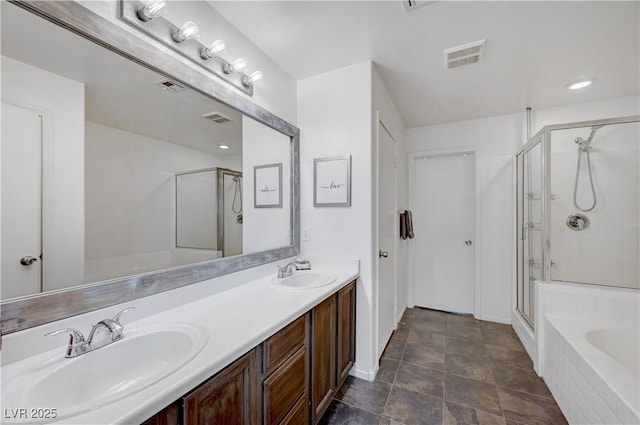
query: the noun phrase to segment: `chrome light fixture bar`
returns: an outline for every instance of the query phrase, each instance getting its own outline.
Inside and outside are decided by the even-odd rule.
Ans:
[[[181,27],[175,24],[167,17],[167,5],[165,0],[121,0],[121,17],[122,21],[162,43],[248,95],[253,96],[253,90],[254,82],[262,79],[262,74],[259,70],[248,75],[241,72],[246,66],[246,61],[240,57],[230,63],[219,55],[227,48],[223,40],[216,40],[207,45],[200,42],[198,38],[200,32],[198,26],[192,22],[181,23]]]

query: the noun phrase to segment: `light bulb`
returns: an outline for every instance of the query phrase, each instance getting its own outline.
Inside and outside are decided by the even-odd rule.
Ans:
[[[247,66],[247,64],[245,60],[241,58],[239,58],[234,61],[224,66],[224,72],[228,74],[230,74],[237,71],[241,71],[243,69]]]
[[[155,18],[167,14],[167,4],[165,0],[148,0],[144,2],[145,6],[137,10],[137,14],[139,18],[143,21],[149,21]]]
[[[205,48],[201,49],[201,57],[206,60],[210,59],[220,54],[225,50],[226,46],[225,42],[222,40],[215,40],[212,44]]]
[[[245,86],[249,86],[253,85],[253,83],[262,79],[263,75],[261,71],[254,71],[254,72],[248,75],[243,77],[242,81]]]
[[[173,39],[178,43],[180,43],[190,39],[196,39],[199,35],[199,27],[193,22],[190,21],[185,23],[182,27],[173,33]]]

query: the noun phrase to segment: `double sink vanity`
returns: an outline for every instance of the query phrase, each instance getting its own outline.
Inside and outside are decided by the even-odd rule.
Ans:
[[[66,358],[68,340],[62,336],[44,337],[47,333],[63,328],[83,329],[128,307],[133,303],[100,310],[5,336],[3,344],[3,423],[188,424],[212,423],[273,424],[279,423],[312,424],[319,419],[355,361],[355,279],[358,275],[358,261],[311,258],[312,270],[295,271],[291,276],[277,279],[274,264],[269,264],[134,301],[136,309],[119,318],[124,329],[120,340],[71,358]]]

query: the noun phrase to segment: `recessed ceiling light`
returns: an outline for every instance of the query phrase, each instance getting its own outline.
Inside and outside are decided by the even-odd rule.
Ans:
[[[592,84],[594,80],[589,78],[585,78],[583,79],[577,80],[570,83],[565,86],[568,90],[577,90],[588,87]]]
[[[220,147],[218,148],[226,150],[230,148],[230,146],[222,144],[218,146]]]

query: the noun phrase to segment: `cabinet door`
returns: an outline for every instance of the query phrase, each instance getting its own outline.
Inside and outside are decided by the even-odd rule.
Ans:
[[[258,399],[258,381],[256,359],[256,350],[254,349],[213,377],[200,387],[188,395],[184,397],[184,425],[258,425],[260,418],[260,409]]]
[[[313,423],[317,422],[331,402],[336,390],[336,321],[337,315],[336,296],[334,295],[316,306],[312,312],[312,403]]]
[[[337,365],[338,381],[337,386],[342,385],[347,377],[355,361],[355,321],[356,299],[356,289],[355,282],[354,281],[338,292],[338,321],[337,325],[338,333],[338,352]]]
[[[180,403],[176,402],[171,405],[167,407],[143,423],[142,425],[180,425],[179,418],[179,404]]]

